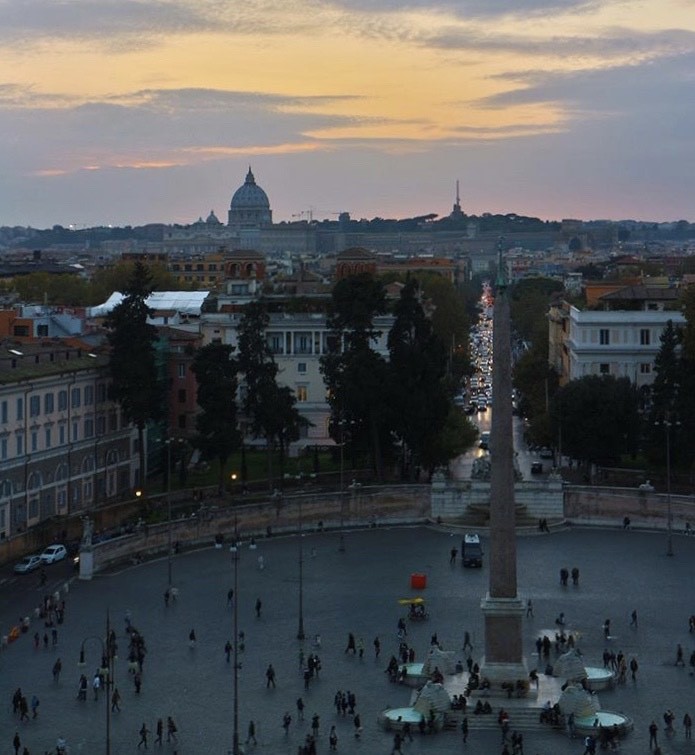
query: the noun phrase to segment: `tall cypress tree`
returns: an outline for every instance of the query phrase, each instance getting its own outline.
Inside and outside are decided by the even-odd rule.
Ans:
[[[237,405],[236,401],[238,362],[232,357],[233,347],[223,344],[211,343],[199,349],[195,356],[191,368],[198,382],[197,401],[200,411],[196,418],[197,435],[194,444],[199,448],[204,459],[217,459],[219,463],[219,491],[221,496],[224,492],[224,481],[225,465],[231,454],[240,447],[241,437],[237,424]]]
[[[147,474],[144,430],[148,421],[160,419],[163,409],[163,389],[157,368],[154,345],[158,337],[156,327],[146,322],[153,312],[145,303],[152,291],[152,280],[148,268],[137,261],[123,293],[125,298],[107,315],[104,324],[108,331],[107,337],[111,348],[110,359],[110,372],[112,380],[110,388],[110,397],[118,402],[126,419],[134,424],[138,431],[138,442],[140,486],[145,486]]]

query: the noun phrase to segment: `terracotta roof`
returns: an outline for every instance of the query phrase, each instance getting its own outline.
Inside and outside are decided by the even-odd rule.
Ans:
[[[372,252],[362,247],[351,247],[337,254],[337,260],[351,259],[349,260],[360,259],[373,261],[377,258]]]
[[[631,300],[638,301],[653,300],[672,301],[677,299],[679,295],[678,290],[674,288],[647,286],[629,286],[600,296],[599,299],[603,301],[616,300]]]

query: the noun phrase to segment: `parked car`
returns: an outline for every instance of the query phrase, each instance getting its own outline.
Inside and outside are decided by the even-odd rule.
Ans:
[[[20,574],[28,573],[40,567],[42,562],[39,554],[24,556],[14,567],[14,572]]]
[[[538,461],[535,461],[531,463],[531,473],[534,474],[539,474],[543,472],[543,466],[542,462]]]
[[[40,558],[41,562],[45,564],[51,564],[67,557],[67,551],[65,546],[61,544],[55,544],[48,547],[41,553]]]

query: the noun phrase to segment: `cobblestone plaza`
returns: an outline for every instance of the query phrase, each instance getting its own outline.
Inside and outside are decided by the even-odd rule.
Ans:
[[[449,564],[450,548],[460,548],[462,532],[428,527],[381,527],[345,533],[345,552],[340,552],[337,533],[307,533],[302,539],[304,644],[296,640],[299,617],[299,538],[287,537],[260,540],[255,550],[243,545],[238,566],[238,622],[246,637],[239,675],[239,731],[244,743],[249,720],[255,720],[258,744],[245,750],[295,755],[317,713],[320,717],[318,752],[328,752],[328,729],[335,723],[339,739],[338,752],[371,754],[391,752],[392,735],[376,725],[380,710],[409,704],[411,689],[390,683],[384,670],[397,645],[398,598],[414,596],[409,577],[415,571],[427,574],[428,622],[409,623],[407,640],[422,660],[435,631],[444,649],[461,650],[465,630],[472,634],[475,658],[482,652],[483,619],[479,603],[487,590],[488,572]],[[0,619],[5,629],[31,613],[49,587],[52,592],[71,579],[56,649],[34,648],[33,632],[44,632],[43,624],[33,620],[29,631],[0,653],[0,752],[11,752],[15,730],[32,755],[52,749],[59,734],[67,738],[71,753],[105,753],[106,721],[104,700],[77,701],[79,651],[84,639],[104,635],[107,609],[119,640],[114,682],[122,695],[121,710],[111,715],[111,753],[135,753],[143,721],[153,732],[157,718],[173,717],[179,729],[179,744],[164,744],[163,751],[204,755],[226,755],[232,748],[233,674],[224,652],[225,641],[232,639],[232,612],[226,596],[233,583],[233,559],[228,550],[211,547],[174,556],[173,579],[181,595],[166,608],[167,559],[157,560],[96,577],[90,582],[76,581],[66,562],[48,567],[49,586],[39,589],[36,576],[6,577],[0,587]],[[524,646],[529,668],[537,667],[535,638],[542,629],[553,629],[555,617],[563,611],[568,628],[580,632],[579,646],[588,664],[603,666],[603,622],[611,618],[610,648],[640,662],[637,680],[599,694],[603,708],[628,714],[636,729],[622,742],[622,753],[648,752],[648,725],[653,718],[659,725],[659,743],[664,753],[695,753],[680,724],[686,711],[695,716],[695,680],[687,663],[695,647],[695,635],[688,632],[688,617],[695,612],[692,584],[695,538],[674,536],[675,557],[666,557],[666,534],[612,529],[568,529],[544,535],[532,534],[518,537],[518,580],[520,597],[533,599],[534,617],[524,618]],[[458,731],[418,736],[404,747],[410,753],[466,752],[495,755],[502,750],[495,719],[484,724],[470,715],[471,733],[465,747]],[[582,753],[582,743],[559,732],[524,730],[526,755]],[[128,610],[147,647],[142,692],[136,696],[126,660],[125,614]],[[336,690],[355,692],[364,733],[356,740],[351,719],[335,715],[333,700]],[[40,698],[39,717],[21,723],[12,713],[11,695],[17,687]],[[318,652],[322,663],[320,675],[305,691],[299,652]],[[90,679],[101,660],[99,643],[86,641],[86,674]],[[365,643],[364,659],[344,653],[348,632]],[[664,736],[662,713],[669,707],[676,713],[676,733],[671,739]],[[580,569],[579,586],[560,586],[560,568]],[[265,669],[271,662],[277,671],[277,688],[266,689]],[[298,722],[295,701],[301,695],[306,703],[304,723]],[[58,684],[54,683],[51,669],[58,656],[64,667]],[[285,710],[294,717],[287,737],[281,725]],[[675,666],[677,644],[684,649],[685,668]],[[373,637],[381,640],[381,658],[374,660]],[[638,611],[638,628],[628,626],[632,610]],[[197,645],[189,647],[189,630],[195,629]],[[313,648],[314,635],[321,635],[321,649]],[[260,619],[254,611],[258,597],[262,604]]]

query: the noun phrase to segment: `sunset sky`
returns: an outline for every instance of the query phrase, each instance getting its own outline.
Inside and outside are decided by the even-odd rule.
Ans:
[[[148,222],[189,223],[213,209],[224,223],[232,193],[242,184],[249,165],[269,197],[275,222],[298,216],[324,218],[348,210],[354,219],[450,212],[459,178],[462,207],[466,213],[513,212],[557,220],[564,217],[695,221],[695,0],[201,0],[0,0],[0,225],[140,225]]]

